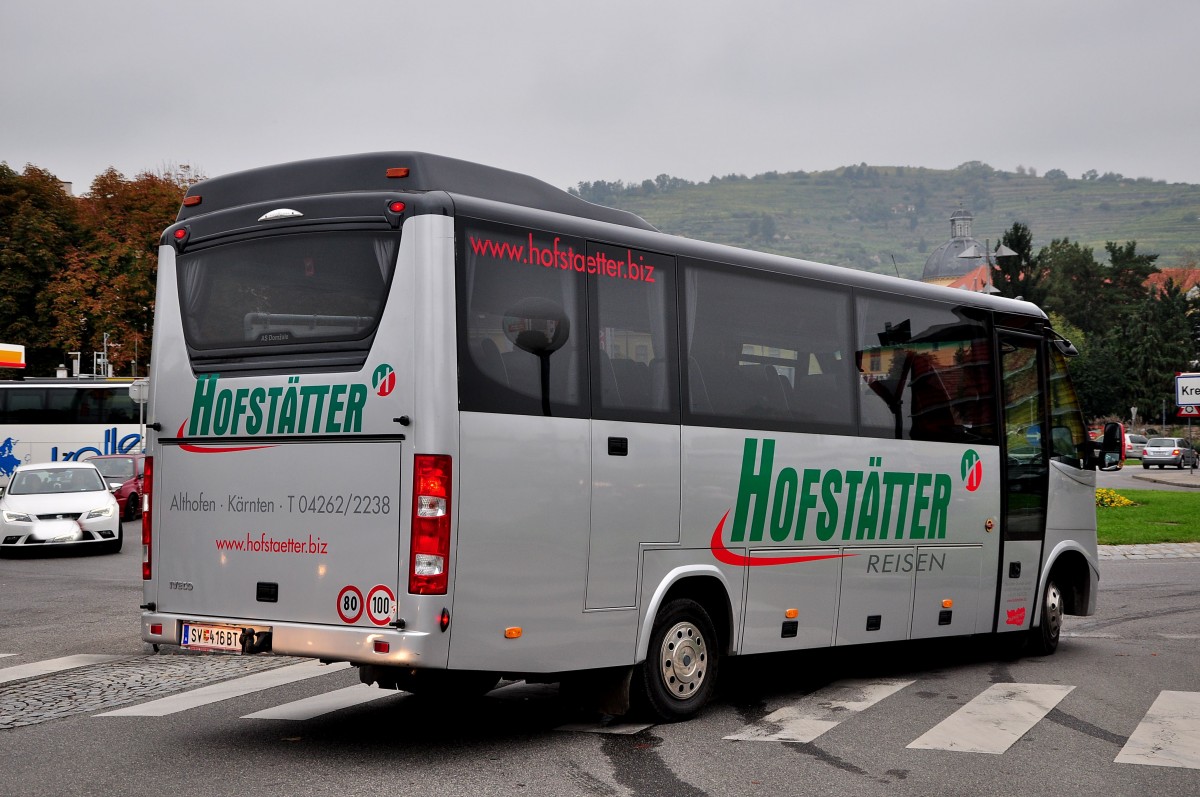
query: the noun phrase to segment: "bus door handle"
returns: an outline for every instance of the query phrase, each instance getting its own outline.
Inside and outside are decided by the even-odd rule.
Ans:
[[[628,456],[628,439],[624,437],[608,437],[608,454],[611,456]]]

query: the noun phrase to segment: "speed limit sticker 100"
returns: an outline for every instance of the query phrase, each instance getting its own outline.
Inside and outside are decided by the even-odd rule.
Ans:
[[[395,606],[395,598],[393,593],[386,585],[378,584],[370,589],[367,596],[366,609],[370,621],[377,626],[387,625],[392,619]]]

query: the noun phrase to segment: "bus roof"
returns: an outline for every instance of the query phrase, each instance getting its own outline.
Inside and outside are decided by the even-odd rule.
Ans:
[[[185,197],[201,197],[199,204],[181,206],[177,221],[237,206],[286,198],[342,192],[379,191],[443,191],[648,230],[656,229],[634,213],[593,204],[542,181],[527,175],[462,160],[420,152],[401,151],[370,153],[306,160],[251,169],[205,180],[190,187]]]
[[[201,181],[190,188],[185,196],[201,198],[196,204],[181,206],[176,223],[231,208],[299,197],[362,192],[446,192],[454,197],[457,212],[516,223],[538,224],[542,212],[559,214],[555,228],[583,230],[589,221],[619,225],[629,231],[620,236],[630,245],[760,269],[938,301],[981,307],[1045,323],[1045,311],[1026,301],[934,285],[908,279],[665,234],[635,214],[591,203],[534,177],[468,161],[421,152],[397,151],[348,155],[291,162],[237,172]]]

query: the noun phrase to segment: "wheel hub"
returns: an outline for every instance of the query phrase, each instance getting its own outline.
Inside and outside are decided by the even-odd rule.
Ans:
[[[689,622],[679,622],[664,637],[660,652],[661,674],[666,689],[674,698],[682,700],[689,698],[697,691],[705,679],[707,671],[707,656],[705,642],[697,627]]]
[[[1052,638],[1056,638],[1059,633],[1063,617],[1063,607],[1061,594],[1056,585],[1052,583],[1047,586],[1045,601],[1043,622],[1046,626]]]

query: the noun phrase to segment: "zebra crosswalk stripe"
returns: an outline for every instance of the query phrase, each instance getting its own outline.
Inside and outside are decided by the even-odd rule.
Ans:
[[[363,683],[298,700],[242,716],[241,719],[306,720],[342,709],[385,698],[392,697],[406,693],[374,687]]]
[[[836,682],[766,716],[760,722],[746,726],[736,733],[723,738],[727,740],[791,742],[811,742],[853,714],[864,710],[914,682],[913,680],[885,679],[850,679]]]
[[[1116,763],[1142,764],[1200,769],[1200,692],[1163,691],[1159,695],[1115,759]]]
[[[79,654],[46,660],[0,669],[0,683],[35,677],[125,658],[121,656],[98,654]]]
[[[188,692],[172,695],[140,704],[96,715],[100,717],[127,716],[163,716],[248,694],[258,691],[335,672],[350,667],[346,662],[324,665],[314,659],[302,663],[256,673],[248,676],[203,687]]]
[[[994,684],[923,735],[908,745],[909,749],[927,749],[982,753],[1001,754],[1031,729],[1075,687],[1059,685],[1012,683]]]

